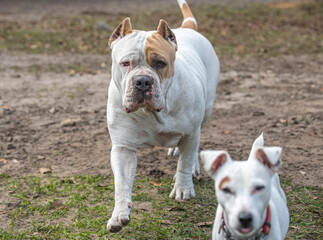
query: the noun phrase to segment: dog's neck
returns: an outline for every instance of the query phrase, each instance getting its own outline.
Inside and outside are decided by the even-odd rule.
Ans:
[[[271,225],[271,210],[269,204],[266,209],[266,217],[264,221],[264,223],[260,229],[258,229],[254,235],[246,239],[247,240],[265,240],[269,234],[270,233]],[[230,229],[226,224],[225,221],[224,213],[222,211],[222,214],[220,226],[218,232],[220,233],[222,230],[224,239],[229,240],[240,240]]]

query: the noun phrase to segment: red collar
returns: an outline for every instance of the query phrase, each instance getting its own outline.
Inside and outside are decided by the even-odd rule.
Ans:
[[[271,227],[271,210],[269,204],[267,207],[267,210],[265,222],[263,225],[263,231],[261,231],[267,235],[269,235]]]
[[[264,223],[262,227],[263,230],[262,231],[265,235],[269,235],[271,227],[271,210],[269,205],[268,204],[267,209],[266,218]],[[225,224],[223,212],[222,211],[222,215],[221,219],[222,223],[222,227],[221,227],[224,232],[225,230],[225,225],[227,224]]]

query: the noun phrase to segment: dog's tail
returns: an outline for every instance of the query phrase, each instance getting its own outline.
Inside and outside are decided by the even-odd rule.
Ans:
[[[181,27],[182,28],[189,28],[195,30],[196,32],[198,28],[196,20],[193,15],[190,9],[190,8],[185,0],[177,0],[178,3],[181,9],[183,16],[183,21]]]

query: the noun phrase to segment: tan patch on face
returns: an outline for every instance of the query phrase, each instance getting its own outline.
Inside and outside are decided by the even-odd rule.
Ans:
[[[155,33],[151,35],[153,36],[148,37],[146,43],[145,49],[145,53],[147,60],[146,60],[149,65],[156,71],[159,76],[161,80],[161,81],[166,78],[171,78],[174,74],[175,49],[171,44],[171,43],[167,41],[164,37],[157,33]],[[161,62],[166,63],[166,66],[162,68],[158,68],[158,63],[160,63]]]
[[[231,181],[231,179],[227,176],[225,177],[221,180],[221,181],[219,185],[219,189],[223,189],[222,188],[224,184]]]

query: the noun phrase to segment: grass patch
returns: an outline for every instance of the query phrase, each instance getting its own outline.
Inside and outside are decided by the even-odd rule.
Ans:
[[[274,56],[285,54],[314,54],[323,52],[323,3],[315,2],[292,5],[266,4],[250,4],[242,6],[206,5],[191,5],[199,24],[199,29],[213,44],[220,56],[251,56],[255,57]],[[156,28],[160,18],[165,18],[172,27],[180,26],[182,19],[179,8],[168,8],[162,10],[133,13],[101,15],[96,13],[69,17],[50,17],[38,22],[28,23],[21,23],[6,21],[0,21],[0,49],[29,53],[61,53],[66,52],[90,54],[105,54],[108,50],[108,39],[112,31],[125,17],[130,16],[135,29],[151,30]],[[109,31],[99,31],[94,28],[96,21],[107,21]]]
[[[0,226],[0,239],[7,239],[183,239],[187,238],[194,239],[209,239],[211,235],[212,225],[208,223],[201,227],[199,224],[213,221],[216,209],[216,202],[213,187],[213,182],[209,180],[196,181],[195,186],[197,197],[188,202],[179,202],[169,199],[168,195],[172,187],[172,182],[171,178],[155,179],[145,177],[137,178],[134,185],[133,194],[133,200],[136,208],[132,211],[132,222],[118,234],[109,233],[106,229],[106,224],[113,209],[114,203],[114,195],[113,178],[104,176],[77,176],[73,178],[68,177],[64,179],[49,175],[42,177],[31,176],[23,177],[14,177],[7,175],[0,175],[0,190],[3,195],[0,210],[1,217]],[[286,190],[291,218],[290,229],[287,239],[320,239],[322,235],[322,203],[320,199],[323,190],[319,188],[292,185],[289,181],[283,181],[282,185]]]

